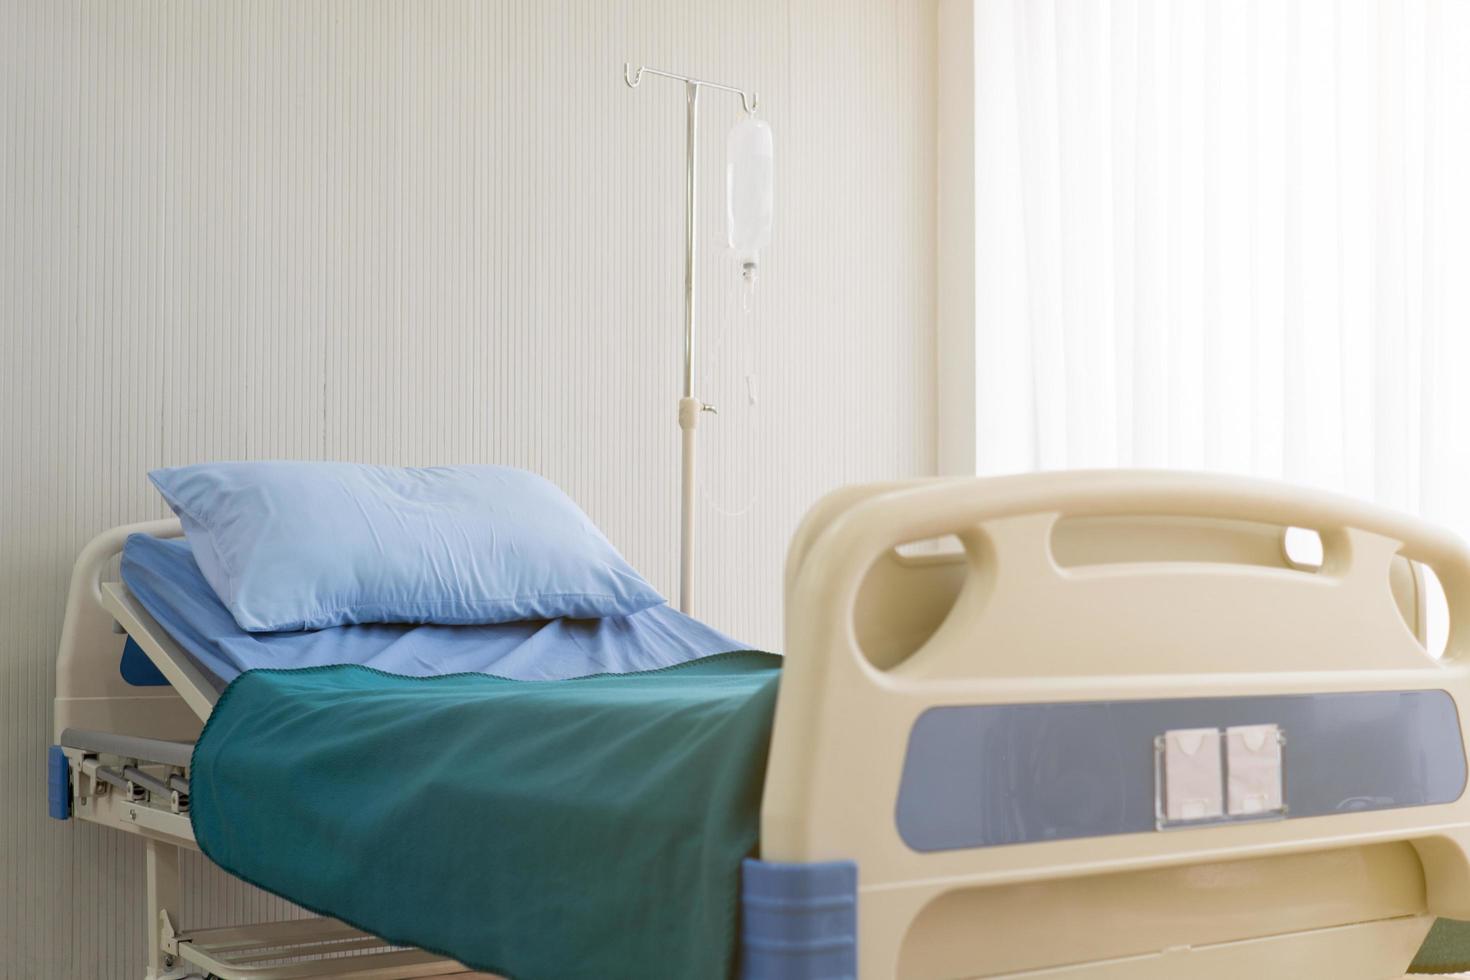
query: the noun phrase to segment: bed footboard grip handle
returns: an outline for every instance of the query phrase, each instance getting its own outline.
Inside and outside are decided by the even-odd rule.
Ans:
[[[742,868],[742,920],[740,980],[844,980],[857,977],[857,865],[851,862],[785,863],[745,859]]]
[[[70,768],[69,761],[61,747],[57,745],[53,745],[48,748],[48,813],[51,818],[59,820],[67,820],[71,818],[70,777]]]

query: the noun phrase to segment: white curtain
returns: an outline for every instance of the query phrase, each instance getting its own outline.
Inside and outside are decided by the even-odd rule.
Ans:
[[[980,472],[1087,466],[1164,466],[1246,472],[1343,490],[1470,529],[1470,1],[1437,0],[976,0],[977,338],[977,459]]]

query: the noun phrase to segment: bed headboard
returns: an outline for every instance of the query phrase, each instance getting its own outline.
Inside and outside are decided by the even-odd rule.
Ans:
[[[71,728],[192,742],[202,726],[198,716],[171,686],[136,686],[124,678],[120,666],[127,635],[116,628],[114,616],[103,606],[102,583],[116,580],[118,561],[128,535],[140,533],[163,537],[179,537],[183,533],[176,518],[116,527],[96,536],[79,554],[71,580],[56,668],[56,693],[53,730],[56,739],[65,728]]]
[[[1404,841],[1419,852],[1430,913],[1470,918],[1470,797],[1463,795],[1467,711],[1470,707],[1470,551],[1456,535],[1417,519],[1329,494],[1243,478],[1163,471],[1097,471],[920,481],[844,489],[816,505],[793,541],[786,572],[786,652],[762,813],[761,858],[781,862],[857,861],[862,901],[882,904],[883,935],[863,930],[864,962],[893,963],[909,926],[946,897],[1060,876],[1124,873],[1281,853]],[[1177,720],[1122,739],[1121,772],[1152,765],[1155,736],[1191,726],[1188,704],[1202,704],[1228,719],[1235,699],[1259,713],[1301,696],[1280,711],[1289,773],[1293,735],[1312,735],[1290,714],[1312,698],[1387,694],[1367,708],[1392,733],[1404,693],[1430,707],[1433,751],[1443,748],[1435,791],[1420,801],[1372,800],[1330,815],[1234,823],[1174,834],[1119,824],[1104,836],[1030,837],[1003,847],[969,838],[935,847],[902,834],[904,781],[922,715],[955,708],[967,741],[944,747],[959,783],[975,772],[1000,707],[1048,736],[1095,706],[1105,726],[1155,708]],[[1450,635],[1440,660],[1425,649],[1423,589],[1412,562],[1434,569],[1450,607]],[[1323,544],[1320,567],[1291,560],[1282,537],[1292,527],[1315,531]],[[949,793],[929,766],[927,813],[976,798]],[[959,541],[957,554],[897,554],[903,544],[949,536]],[[1031,743],[1013,740],[1009,766],[1025,781]],[[1207,726],[1260,723],[1215,718]],[[988,798],[1020,807],[1002,792]]]

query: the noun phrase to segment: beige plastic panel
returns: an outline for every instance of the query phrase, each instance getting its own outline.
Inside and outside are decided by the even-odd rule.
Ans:
[[[1385,919],[1419,916],[1426,930],[1424,881],[1417,854],[1409,844],[1392,844],[1195,866],[1175,867],[949,892],[920,912],[902,946],[899,974],[914,977],[967,977],[982,962],[986,976],[1154,954],[1163,949],[1213,946],[1272,935],[1305,932]],[[1405,958],[1389,963],[1383,976],[1399,976],[1418,945]]]
[[[1465,662],[1470,553],[1456,536],[1420,521],[1339,497],[1259,481],[1184,473],[1104,471],[928,481],[846,489],[818,504],[794,540],[787,566],[787,659],[780,693],[762,820],[762,858],[788,861],[857,860],[861,874],[861,960],[865,978],[897,975],[906,935],[917,925],[934,931],[923,945],[946,966],[938,975],[995,975],[966,915],[949,916],[941,902],[996,902],[996,890],[1062,883],[1039,903],[1081,901],[1078,880],[1104,874],[1097,900],[1122,910],[1196,901],[1200,883],[1217,880],[1240,861],[1328,852],[1351,855],[1370,845],[1408,842],[1375,863],[1383,894],[1365,895],[1329,926],[1345,936],[1394,935],[1387,954],[1355,955],[1356,941],[1320,942],[1322,923],[1302,923],[1290,890],[1264,888],[1229,901],[1229,913],[1251,935],[1274,935],[1269,956],[1241,938],[1217,946],[1213,960],[1194,945],[1187,973],[1125,973],[1100,965],[1089,975],[1386,978],[1402,974],[1431,915],[1470,918],[1470,809],[1466,803],[1278,822],[922,854],[907,849],[895,831],[893,813],[906,738],[919,712],[936,705],[1444,688],[1462,705],[1470,689]],[[1409,559],[1434,568],[1444,588],[1453,621],[1445,658],[1433,660],[1418,639],[1420,599]],[[1325,552],[1321,570],[1294,570],[1280,552],[1279,530],[1290,525],[1318,530]],[[1072,921],[1079,963],[1116,957],[1116,918]],[[895,558],[894,545],[952,533],[967,549],[958,565],[941,557]],[[1331,961],[1291,973],[1283,930],[1300,930],[1300,947],[1323,950]],[[1004,969],[1056,969],[1043,942]],[[1181,873],[1151,880],[1136,875],[1173,868]],[[1391,923],[1362,930],[1346,926],[1353,921]]]
[[[103,583],[101,590],[103,606],[143,651],[164,676],[173,690],[180,696],[201,721],[209,717],[218,698],[217,682],[195,664],[169,634],[147,611],[121,581]]]
[[[176,518],[116,527],[97,536],[82,550],[73,569],[56,668],[56,694],[53,730],[56,741],[66,727],[192,742],[200,731],[200,717],[172,687],[135,687],[125,683],[118,668],[126,635],[116,628],[116,616],[104,605],[103,584],[115,578],[118,557],[128,536],[137,532],[171,538],[183,534]]]
[[[1262,980],[1267,977],[1295,980],[1352,980],[1365,977],[1398,979],[1392,964],[1411,960],[1431,922],[1423,917],[1389,919],[1309,932],[1266,935],[1253,940],[1198,947],[1175,947],[1150,955],[1095,963],[987,976],[1029,980]]]
[[[1061,567],[1110,564],[1126,561],[1180,562],[1185,561],[1250,564],[1287,570],[1294,567],[1285,554],[1283,526],[1249,522],[1169,517],[1106,517],[1060,519],[1053,530],[1052,553]],[[875,665],[886,669],[909,655],[932,635],[953,605],[968,574],[967,558],[951,535],[944,542],[910,553],[890,548],[877,558],[864,579],[854,613],[859,645]],[[1390,568],[1390,589],[1407,626],[1423,641],[1424,619],[1422,580],[1414,563],[1398,555]]]

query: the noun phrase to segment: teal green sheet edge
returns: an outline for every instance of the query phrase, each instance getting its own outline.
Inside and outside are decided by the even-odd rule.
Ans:
[[[1409,969],[1411,974],[1433,974],[1456,973],[1470,970],[1470,922],[1439,918],[1432,927]]]
[[[740,861],[755,849],[780,657],[744,650],[653,671],[555,681],[520,681],[472,673],[417,679],[357,666],[254,670],[241,675],[223,692],[196,745],[191,774],[191,819],[200,849],[217,865],[258,887],[396,943],[416,946],[516,980],[733,976],[736,958]]]

